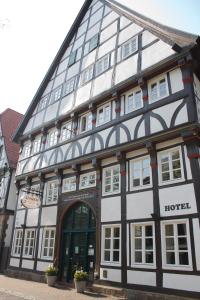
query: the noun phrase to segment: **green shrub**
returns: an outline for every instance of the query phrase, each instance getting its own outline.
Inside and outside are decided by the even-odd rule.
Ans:
[[[74,274],[74,279],[77,281],[87,281],[88,279],[88,273],[81,270],[79,271],[77,270]]]

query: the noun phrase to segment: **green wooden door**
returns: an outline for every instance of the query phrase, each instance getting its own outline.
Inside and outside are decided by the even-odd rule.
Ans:
[[[62,278],[68,282],[72,280],[74,272],[78,269],[82,269],[90,273],[94,272],[95,258],[95,235],[96,225],[95,218],[90,208],[84,204],[79,203],[70,209],[65,218],[63,226],[62,243],[62,267],[61,265]]]

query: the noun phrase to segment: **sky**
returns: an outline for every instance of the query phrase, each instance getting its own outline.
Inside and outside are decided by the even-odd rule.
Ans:
[[[25,113],[37,90],[71,26],[82,5],[85,0],[77,0],[73,1],[65,0],[0,0],[0,108],[0,113],[9,107],[21,113]],[[200,35],[200,0],[169,0],[165,1],[155,0],[120,0],[120,3],[128,5],[133,9],[163,24],[185,31]]]

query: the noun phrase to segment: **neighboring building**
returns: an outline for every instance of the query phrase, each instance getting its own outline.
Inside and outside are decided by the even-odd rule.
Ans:
[[[161,25],[137,13],[115,1],[86,0],[79,14],[33,100],[14,138],[22,147],[16,177],[19,194],[19,200],[15,218],[15,227],[13,237],[13,246],[10,261],[10,270],[19,274],[41,275],[50,262],[56,261],[60,271],[60,279],[70,281],[75,267],[81,266],[92,274],[96,269],[102,281],[140,290],[148,290],[156,292],[199,296],[200,288],[200,169],[199,165],[200,71],[200,39],[193,35]],[[42,193],[41,204],[33,209],[23,208],[20,200],[30,198],[33,206],[38,192]]]
[[[7,267],[8,257],[9,252],[11,243],[11,236],[13,224],[14,212],[16,205],[16,197],[15,176],[17,163],[19,155],[19,146],[12,141],[12,137],[22,119],[23,116],[19,113],[10,109],[6,109],[3,113],[0,114],[0,271],[2,271]]]

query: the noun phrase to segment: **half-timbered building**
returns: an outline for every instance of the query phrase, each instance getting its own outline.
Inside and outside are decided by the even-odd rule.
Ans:
[[[81,267],[90,273],[90,279],[98,275],[102,282],[136,290],[144,290],[162,293],[199,296],[200,288],[200,177],[199,157],[200,81],[200,39],[196,36],[159,24],[113,0],[86,0],[31,103],[14,139],[22,145],[17,169],[18,205],[16,210],[12,252],[10,259],[10,271],[25,274],[42,275],[48,264],[54,262],[59,267],[59,280],[70,281],[76,268]],[[30,209],[24,207],[23,200],[32,194],[38,196],[37,207]]]

